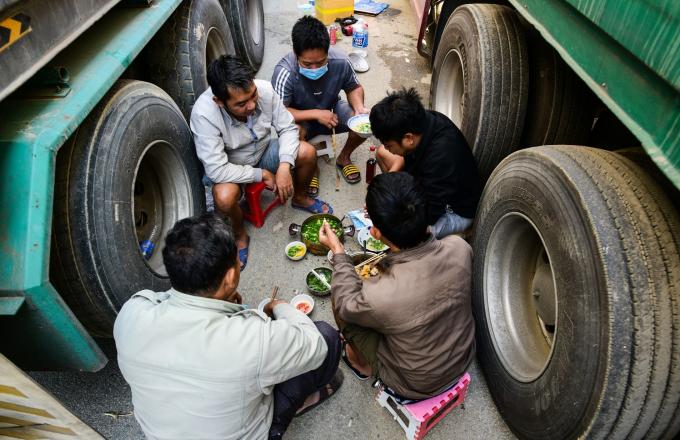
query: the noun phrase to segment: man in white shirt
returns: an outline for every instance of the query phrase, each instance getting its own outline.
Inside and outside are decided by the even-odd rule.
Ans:
[[[325,322],[314,322],[285,301],[276,300],[266,305],[264,313],[241,305],[242,297],[237,291],[240,274],[233,230],[220,216],[206,215],[180,220],[168,234],[163,252],[164,263],[173,288],[165,292],[140,291],[124,304],[114,324],[114,333],[120,370],[131,388],[136,418],[148,439],[202,439],[281,438],[293,417],[314,407],[335,393],[342,383],[342,375],[337,369],[340,356],[340,342],[338,332]]]
[[[210,87],[200,95],[193,107],[190,122],[198,157],[203,164],[207,177],[213,184],[212,192],[217,212],[232,219],[242,270],[247,262],[249,240],[243,225],[243,216],[238,203],[242,195],[241,184],[261,181],[277,193],[282,202],[292,197],[291,206],[313,213],[332,213],[332,208],[327,202],[307,196],[307,190],[316,166],[316,150],[309,143],[299,140],[299,132],[294,120],[269,82],[255,79],[251,70],[237,58],[232,56],[223,56],[210,63],[207,72],[207,79]],[[272,127],[277,133],[278,139],[271,137]]]

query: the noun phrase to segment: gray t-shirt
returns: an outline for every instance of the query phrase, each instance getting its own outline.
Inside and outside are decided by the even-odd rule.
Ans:
[[[344,90],[346,94],[360,86],[356,76],[345,53],[330,47],[328,54],[328,72],[317,80],[310,80],[299,73],[299,66],[295,53],[291,52],[279,61],[274,70],[271,81],[273,87],[283,101],[284,106],[300,110],[317,109],[324,109],[329,110],[335,107],[340,90]]]

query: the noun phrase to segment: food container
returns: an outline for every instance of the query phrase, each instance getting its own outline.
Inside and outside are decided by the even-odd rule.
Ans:
[[[324,290],[319,290],[322,288],[317,288],[320,282],[310,270],[307,275],[305,280],[308,289],[313,295],[320,296],[325,296],[330,294],[330,289],[325,288]],[[332,278],[332,270],[328,268],[324,267],[319,267],[314,269],[319,275],[324,276],[328,283],[331,284]]]
[[[338,218],[330,214],[316,214],[309,217],[300,225],[291,222],[288,230],[290,235],[293,236],[299,233],[301,236],[301,240],[306,246],[308,251],[315,255],[325,255],[330,250],[325,246],[318,242],[318,228],[324,219],[331,223],[331,226],[335,225],[335,229],[341,242],[344,242],[344,235],[353,236],[355,232],[354,225],[343,226]],[[313,232],[316,229],[316,241],[305,232],[309,231]]]
[[[352,131],[358,135],[363,138],[367,138],[371,136],[372,132],[370,128],[370,120],[368,114],[359,114],[348,119],[347,125]],[[365,126],[365,124],[368,124],[368,130],[361,130],[360,127]]]
[[[359,245],[363,248],[369,251],[377,253],[389,250],[389,247],[384,243],[380,241],[373,238],[370,233],[370,227],[366,227],[359,230],[356,238]]]
[[[306,255],[307,249],[306,245],[300,241],[292,241],[286,245],[285,249],[285,253],[287,257],[291,260],[296,261],[301,260]],[[301,249],[297,252],[294,252],[299,249]]]
[[[314,307],[315,303],[313,298],[309,295],[305,294],[299,294],[291,299],[290,304],[298,310],[306,314],[306,315],[310,315]]]

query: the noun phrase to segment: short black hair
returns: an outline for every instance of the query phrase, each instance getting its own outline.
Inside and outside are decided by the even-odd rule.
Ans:
[[[212,92],[217,98],[226,103],[229,96],[228,88],[243,90],[248,90],[251,86],[254,80],[254,71],[237,57],[232,55],[223,55],[209,63],[207,71],[207,80]]]
[[[167,234],[163,251],[163,260],[173,288],[183,293],[200,296],[211,296],[219,287],[228,269],[237,265],[237,250],[234,233],[229,221],[210,213],[183,219],[177,222]]]
[[[428,227],[425,210],[425,200],[414,179],[411,175],[405,172],[392,172],[376,175],[369,185],[366,200],[367,211],[373,223],[388,240],[401,249],[411,248],[425,241],[428,235],[427,229]]]
[[[306,15],[297,20],[292,30],[292,34],[293,50],[296,56],[300,56],[305,50],[314,49],[321,49],[327,53],[330,46],[330,37],[325,25],[319,20],[311,16]]]
[[[424,132],[426,123],[426,111],[421,101],[421,98],[414,88],[402,88],[401,90],[390,93],[378,103],[371,108],[370,117],[371,129],[374,136],[384,143],[388,141],[401,141],[406,133],[422,134]]]

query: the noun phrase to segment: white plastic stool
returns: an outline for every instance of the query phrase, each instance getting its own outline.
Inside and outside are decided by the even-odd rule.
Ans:
[[[333,158],[334,154],[332,144],[332,135],[318,135],[308,141],[311,145],[315,146],[321,143],[325,143],[325,148],[321,149],[317,149],[317,157],[326,154],[329,158]]]
[[[464,401],[470,381],[470,375],[466,372],[454,386],[437,396],[410,404],[403,405],[397,402],[394,397],[384,391],[384,385],[380,384],[375,397],[379,404],[388,410],[404,431],[408,440],[420,440],[455,407],[460,405]]]

